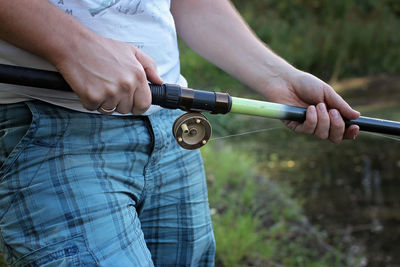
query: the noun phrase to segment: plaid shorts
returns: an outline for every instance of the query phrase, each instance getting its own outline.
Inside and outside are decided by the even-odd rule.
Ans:
[[[10,265],[19,266],[214,266],[215,245],[209,211],[204,171],[199,151],[189,151],[180,148],[172,136],[171,125],[181,111],[163,110],[147,117],[135,116],[108,116],[76,112],[37,101],[0,106],[0,250]]]

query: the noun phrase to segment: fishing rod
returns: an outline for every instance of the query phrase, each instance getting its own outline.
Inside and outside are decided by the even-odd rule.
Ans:
[[[175,122],[173,126],[173,133],[175,138],[180,146],[187,149],[196,149],[206,144],[211,136],[212,129],[208,119],[200,112],[208,112],[212,114],[220,114],[233,113],[265,117],[269,118],[302,122],[306,120],[306,108],[243,98],[233,97],[226,93],[205,91],[182,87],[178,85],[166,84],[161,85],[149,84],[152,96],[152,104],[157,105],[169,109],[180,109],[188,112],[179,117]],[[0,64],[0,83],[10,84],[66,91],[73,91],[61,74],[57,72]],[[393,135],[400,136],[400,122],[360,116],[357,120],[349,120],[345,119],[346,127],[353,125],[358,125],[361,131],[365,131]]]

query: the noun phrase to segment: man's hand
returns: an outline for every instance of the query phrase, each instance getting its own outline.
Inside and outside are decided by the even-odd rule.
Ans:
[[[149,57],[132,45],[101,37],[88,29],[71,16],[66,14],[46,0],[20,0],[18,1],[0,1],[0,38],[42,57],[57,67],[66,80],[79,97],[84,107],[89,110],[115,110],[121,113],[131,112],[138,114],[145,112],[151,104],[151,95],[147,80],[157,84],[163,83],[158,75],[154,61]],[[108,114],[113,112],[103,112]]]
[[[56,62],[55,65],[72,88],[78,95],[83,106],[89,110],[95,110],[101,108],[107,110],[113,110],[115,107],[117,112],[125,114],[131,112],[134,114],[140,114],[145,112],[151,105],[151,94],[147,79],[153,83],[161,84],[162,80],[157,73],[157,69],[154,61],[143,52],[132,45],[101,37],[93,34],[89,40],[79,40],[80,45],[71,55]]]
[[[340,142],[343,138],[348,139],[354,139],[358,135],[359,127],[353,124],[349,128],[345,129],[345,124],[343,118],[350,119],[357,119],[360,114],[349,106],[330,86],[314,76],[310,74],[291,68],[288,72],[269,79],[268,86],[264,93],[270,101],[296,106],[307,107],[306,122],[302,123],[291,121],[284,121],[285,125],[296,132],[313,135],[321,139],[328,139],[336,143]]]
[[[337,143],[344,138],[356,138],[358,131],[358,126],[351,126],[345,130],[344,122],[338,112],[347,119],[356,119],[360,114],[351,109],[347,103],[329,86],[312,75],[299,71],[275,54],[253,34],[229,0],[172,0],[171,12],[174,16],[179,36],[196,52],[250,87],[266,96],[270,101],[304,107],[308,107],[307,120],[302,124],[295,122],[286,122],[287,126],[299,133],[313,134],[317,137],[323,139],[329,139]]]

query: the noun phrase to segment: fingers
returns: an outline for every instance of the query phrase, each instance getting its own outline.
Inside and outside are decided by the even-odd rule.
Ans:
[[[309,106],[307,109],[306,115],[306,119],[303,124],[295,121],[285,121],[286,126],[296,132],[299,133],[307,134],[312,135],[314,132],[317,125],[317,120],[318,120],[315,106]]]
[[[338,94],[329,86],[329,85],[325,85],[324,92],[326,105],[327,104],[331,110],[327,111],[325,105],[325,110],[323,109],[322,104],[318,104],[319,109],[318,110],[318,124],[315,133],[316,137],[323,139],[328,139],[335,143],[338,143],[344,139],[355,139],[357,136],[359,131],[359,127],[354,125],[349,127],[347,130],[345,127],[345,123],[343,119],[344,118],[351,120],[356,119],[360,116],[359,112],[351,108],[349,104]]]
[[[151,92],[148,84],[146,82],[141,84],[141,88],[140,89],[135,91],[134,96],[134,100],[132,112],[135,115],[139,115],[143,113],[148,110],[151,105],[151,100],[152,100],[151,96]]]
[[[156,65],[153,59],[140,50],[134,49],[134,54],[139,63],[136,67],[134,71],[135,81],[135,88],[131,91],[133,92],[132,96],[121,100],[121,106],[126,108],[120,113],[126,113],[131,112],[135,115],[139,115],[147,111],[151,104],[151,92],[147,80],[153,83],[162,84],[163,82],[161,78],[158,74]],[[126,107],[128,107],[130,102],[130,109]]]
[[[123,77],[118,79],[117,87],[114,94],[109,94],[97,110],[102,114],[109,115],[113,113],[112,109],[122,114],[125,114],[131,112],[136,115],[142,114],[147,111],[151,104],[151,92],[147,80],[150,80],[151,82],[160,84],[163,82],[157,72],[156,64],[149,56],[137,49],[134,49],[134,54],[137,60],[138,61],[132,63],[132,65],[128,71],[128,73],[124,73]]]
[[[334,143],[338,143],[343,140],[345,129],[345,124],[343,119],[338,110],[332,109],[328,111],[324,103],[319,103],[317,106],[317,112],[318,122],[314,134],[318,138],[324,140],[328,139]]]
[[[336,109],[333,109],[329,111],[330,126],[329,131],[329,138],[332,142],[337,143],[338,143],[342,141],[345,128],[345,124],[340,114]]]
[[[88,47],[84,46],[76,51],[78,55],[63,62],[57,66],[60,72],[78,96],[84,108],[91,111],[98,110],[101,114],[110,115],[115,111],[124,114],[129,113],[140,114],[146,111],[151,105],[151,94],[148,81],[159,84],[163,82],[157,72],[157,68],[155,62],[143,52],[131,45],[110,39],[101,37],[96,35],[92,44]]]
[[[98,111],[104,115],[110,115],[114,113],[114,111],[116,111],[120,112],[120,110],[118,110],[118,103],[115,98],[108,98],[107,100],[100,105],[97,109],[97,111]]]
[[[344,139],[351,139],[353,140],[358,136],[359,132],[359,126],[357,125],[352,125],[348,127],[345,131],[344,135]]]
[[[351,120],[357,119],[360,115],[361,114],[357,111],[351,108],[349,104],[338,94],[328,85],[326,85],[325,88],[325,100],[328,106],[331,108],[337,109],[343,117],[348,119]]]
[[[322,139],[327,139],[329,136],[330,122],[330,118],[328,112],[324,103],[319,103],[316,108],[317,112],[318,121],[315,130],[314,134],[317,138]]]
[[[328,111],[324,103],[320,103],[316,106],[311,106],[307,107],[306,120],[302,123],[292,121],[290,122],[284,122],[288,127],[296,132],[301,133],[312,135],[320,139],[326,140],[327,139],[335,143],[338,143],[344,139],[355,139],[359,131],[359,127],[355,125],[351,125],[349,128],[345,129],[345,123],[339,111],[335,109],[331,109]]]
[[[162,84],[163,82],[161,78],[158,74],[157,68],[155,63],[154,60],[143,52],[137,49],[135,55],[137,59],[141,64],[142,65],[148,80],[153,83],[158,84]]]

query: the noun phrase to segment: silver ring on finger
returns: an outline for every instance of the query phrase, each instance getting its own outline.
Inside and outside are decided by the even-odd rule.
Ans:
[[[99,112],[105,115],[109,115],[113,114],[116,109],[116,107],[115,107],[111,109],[106,109],[102,107],[100,107],[96,110]]]

